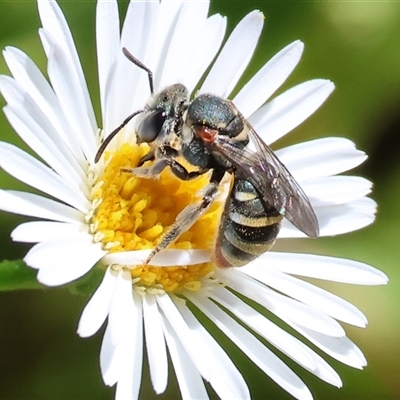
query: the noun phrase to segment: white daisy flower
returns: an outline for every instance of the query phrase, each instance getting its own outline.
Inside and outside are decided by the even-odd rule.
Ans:
[[[167,387],[169,352],[183,399],[203,399],[208,397],[203,381],[208,381],[221,399],[246,399],[251,396],[243,377],[221,346],[202,325],[196,316],[199,311],[206,316],[276,383],[296,398],[311,399],[309,388],[253,333],[258,334],[278,350],[327,383],[340,387],[341,381],[338,375],[322,357],[309,347],[309,342],[328,355],[355,368],[361,368],[367,363],[360,350],[347,337],[338,320],[364,328],[367,318],[351,304],[301,279],[307,277],[353,284],[374,285],[387,283],[386,275],[369,266],[349,260],[305,254],[268,252],[243,268],[216,269],[211,260],[213,240],[223,206],[222,195],[201,218],[168,249],[158,253],[147,266],[144,261],[183,208],[195,201],[197,192],[208,183],[206,175],[191,181],[178,180],[167,168],[157,179],[141,179],[122,169],[135,166],[148,150],[148,145],[135,145],[135,120],[127,125],[110,144],[99,163],[93,161],[102,138],[115,129],[133,111],[142,109],[149,97],[148,75],[124,57],[121,50],[124,46],[154,73],[154,92],[178,82],[184,84],[191,94],[209,92],[228,99],[253,54],[263,26],[263,14],[255,10],[243,18],[220,49],[225,35],[226,19],[220,15],[208,16],[209,2],[131,2],[120,34],[118,9],[116,1],[99,1],[97,7],[97,49],[102,118],[98,126],[73,39],[61,10],[54,1],[42,0],[37,2],[43,27],[39,32],[48,60],[48,81],[27,55],[15,48],[8,47],[3,54],[14,78],[0,76],[0,89],[7,103],[4,112],[16,132],[40,159],[8,143],[0,142],[0,166],[13,176],[44,194],[0,190],[0,209],[38,219],[19,225],[11,234],[15,241],[36,243],[25,257],[26,264],[38,270],[38,280],[48,286],[61,285],[80,278],[98,262],[106,268],[104,279],[84,310],[77,332],[83,337],[92,336],[108,320],[100,357],[102,375],[106,385],[117,385],[116,398],[133,399],[139,395],[144,347],[148,356],[151,380],[156,393],[162,393]],[[351,141],[341,138],[325,138],[288,147],[275,152],[308,196],[318,218],[321,236],[337,235],[363,228],[374,220],[375,202],[367,197],[372,185],[360,177],[337,175],[358,166],[366,157]],[[330,81],[319,79],[300,84],[267,102],[296,66],[302,54],[303,44],[297,40],[279,52],[231,99],[266,143],[271,144],[301,123],[323,103],[334,88]],[[304,343],[278,326],[242,299],[249,298],[271,312],[306,339]],[[306,236],[285,219],[278,238],[295,238]],[[201,76],[212,65],[203,82]]]

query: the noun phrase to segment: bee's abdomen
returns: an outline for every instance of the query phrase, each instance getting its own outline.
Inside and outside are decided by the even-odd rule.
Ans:
[[[222,216],[218,235],[215,246],[214,256],[216,265],[219,267],[243,266],[271,248],[274,244],[280,228],[280,223],[283,217],[273,208],[266,208],[260,199],[257,192],[251,183],[243,179],[235,179],[229,198],[227,200],[224,212]]]

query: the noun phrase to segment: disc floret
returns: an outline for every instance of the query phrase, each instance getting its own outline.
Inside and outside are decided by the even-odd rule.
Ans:
[[[175,221],[177,215],[188,205],[199,199],[197,194],[208,182],[208,175],[206,174],[194,180],[184,181],[177,178],[166,168],[157,179],[142,179],[126,170],[137,166],[138,162],[150,150],[147,144],[133,145],[125,143],[115,152],[106,152],[104,156],[104,168],[94,185],[92,204],[97,205],[90,225],[95,228],[94,234],[110,253],[117,252],[152,249],[157,245],[168,227]],[[160,288],[168,292],[180,291],[184,289],[199,290],[202,278],[210,274],[214,268],[211,263],[192,265],[178,265],[171,267],[157,267],[149,265],[128,265],[136,285]],[[189,230],[181,235],[171,247],[178,249],[211,249],[221,211],[219,203],[215,202],[204,216],[199,219]]]

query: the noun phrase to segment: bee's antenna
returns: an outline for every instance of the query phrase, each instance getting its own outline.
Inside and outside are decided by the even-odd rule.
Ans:
[[[94,159],[95,163],[97,163],[106,148],[115,135],[135,116],[145,111],[143,108],[142,110],[140,110],[136,111],[127,117],[122,123],[122,124],[109,134],[99,148]]]
[[[137,66],[147,72],[148,74],[149,83],[151,95],[155,94],[154,93],[153,76],[152,71],[130,53],[127,49],[128,48],[123,47],[122,50],[124,54],[128,59],[129,60]]]
[[[134,112],[125,119],[120,126],[110,133],[101,145],[98,150],[94,160],[96,164],[106,148],[115,135],[135,116],[145,111],[146,110],[142,109]],[[151,95],[155,94],[154,93],[153,75],[150,69],[147,67],[140,61],[131,54],[127,49],[128,48],[123,47],[122,50],[125,56],[133,63],[140,68],[147,72],[148,76]]]

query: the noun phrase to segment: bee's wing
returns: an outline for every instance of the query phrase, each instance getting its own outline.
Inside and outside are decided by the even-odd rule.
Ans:
[[[214,148],[224,156],[232,165],[236,167],[237,173],[244,176],[247,180],[251,182],[262,197],[265,203],[272,206],[309,237],[315,238],[319,236],[319,226],[317,218],[308,198],[297,182],[268,145],[261,139],[248,122],[243,118],[247,129],[249,137],[254,143],[256,147],[256,152],[253,152],[246,147],[242,149],[237,147],[232,139],[222,135],[218,135],[214,142]]]

